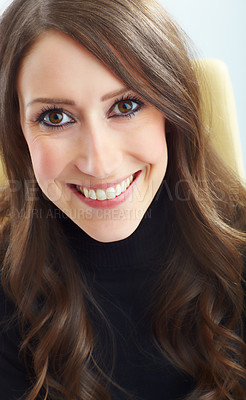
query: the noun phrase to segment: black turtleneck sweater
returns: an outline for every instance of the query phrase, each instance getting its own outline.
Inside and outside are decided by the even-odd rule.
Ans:
[[[98,361],[108,374],[111,365],[107,364],[114,354],[114,367],[112,375],[114,381],[130,393],[126,394],[113,385],[111,385],[112,400],[128,400],[131,393],[136,399],[147,400],[165,400],[184,399],[185,395],[192,389],[194,382],[187,376],[173,367],[156,349],[151,338],[149,327],[150,316],[146,311],[150,301],[152,286],[157,279],[160,268],[165,268],[165,253],[171,228],[167,214],[167,207],[168,197],[165,191],[161,186],[155,197],[136,231],[126,239],[110,243],[101,243],[91,238],[67,218],[63,217],[61,223],[72,250],[87,281],[91,292],[112,329],[114,340],[114,351],[104,319],[95,317],[96,313],[91,313],[91,319],[98,336],[98,347],[104,350],[104,358]],[[0,399],[5,400],[17,400],[27,390],[29,383],[23,363],[18,358],[19,333],[16,326],[10,326],[7,331],[2,332],[0,328]],[[11,305],[5,301],[4,295],[1,290],[0,305],[0,321],[3,315],[12,313]]]
[[[77,259],[84,270],[93,295],[103,311],[112,328],[115,341],[115,366],[113,376],[114,381],[132,394],[138,399],[145,400],[165,400],[184,399],[185,395],[192,389],[192,380],[174,368],[154,347],[149,328],[151,315],[145,312],[151,300],[152,288],[158,278],[159,270],[165,268],[165,253],[171,232],[171,212],[170,201],[164,186],[162,184],[137,229],[127,238],[116,242],[106,243],[98,242],[90,237],[68,219],[63,224],[64,230]],[[107,350],[108,356],[112,355],[112,346],[107,335],[104,320],[94,321],[99,337],[99,347]],[[112,394],[113,400],[129,400],[129,396],[112,386]]]

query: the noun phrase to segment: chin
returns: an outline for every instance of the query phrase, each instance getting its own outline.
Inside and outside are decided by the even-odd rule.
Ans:
[[[135,231],[141,222],[142,218],[138,219],[132,220],[120,220],[108,221],[102,220],[100,225],[98,220],[96,224],[90,224],[90,226],[85,226],[84,222],[81,225],[80,221],[74,221],[86,234],[92,238],[97,241],[106,243],[110,242],[114,242],[126,239]]]

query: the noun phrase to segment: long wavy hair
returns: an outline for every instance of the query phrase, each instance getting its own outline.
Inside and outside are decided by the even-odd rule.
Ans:
[[[165,178],[175,211],[173,221],[165,272],[153,289],[153,298],[150,307],[153,317],[150,324],[154,342],[164,357],[168,357],[173,364],[193,377],[197,384],[193,391],[187,396],[187,400],[246,400],[246,347],[243,337],[244,296],[243,291],[243,253],[245,248],[246,192],[239,180],[220,158],[211,145],[209,128],[204,125],[199,87],[191,61],[191,52],[186,36],[155,0],[15,0],[3,15],[0,25],[0,124],[1,146],[8,184],[2,192],[1,205],[2,262],[1,273],[2,285],[6,294],[15,303],[22,337],[21,352],[27,361],[33,382],[26,399],[33,400],[40,395],[53,400],[64,399],[102,400],[111,399],[107,385],[110,380],[93,357],[95,341],[87,310],[89,302],[100,312],[70,252],[64,235],[55,219],[43,218],[54,205],[42,194],[36,182],[27,146],[20,125],[16,83],[20,65],[42,33],[51,29],[63,32],[82,44],[129,87],[141,95],[165,114],[169,159],[168,169]]]

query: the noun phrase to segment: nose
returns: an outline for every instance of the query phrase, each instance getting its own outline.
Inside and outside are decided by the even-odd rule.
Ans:
[[[114,174],[114,173],[119,167],[122,161],[122,152],[120,148],[120,144],[117,140],[116,136],[112,130],[102,124],[98,124],[94,122],[86,125],[83,129],[82,135],[80,137],[80,143],[78,149],[78,155],[76,159],[76,167],[84,174],[95,177],[99,179],[103,179]]]

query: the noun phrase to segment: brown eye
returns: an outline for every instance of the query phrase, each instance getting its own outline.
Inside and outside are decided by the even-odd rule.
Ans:
[[[64,127],[71,124],[75,122],[74,119],[61,110],[52,110],[48,112],[44,112],[44,115],[42,115],[38,118],[39,122],[45,126],[52,128],[59,127]]]
[[[63,114],[61,113],[55,112],[51,112],[48,116],[49,122],[51,122],[53,124],[58,124],[62,122],[63,118]]]
[[[118,110],[122,113],[129,113],[127,112],[132,111],[133,107],[133,102],[130,100],[126,100],[128,101],[122,101],[118,103],[116,107],[118,107]]]
[[[108,115],[111,117],[115,116],[117,117],[130,116],[134,115],[134,113],[140,110],[143,104],[142,102],[138,101],[134,101],[130,99],[125,99],[127,100],[122,100],[117,102],[114,106],[110,114]],[[113,116],[112,114],[113,112]]]

